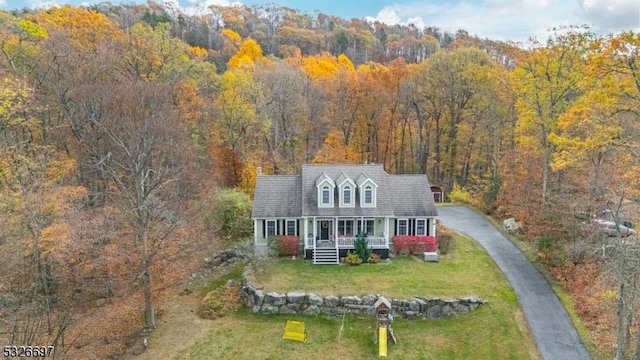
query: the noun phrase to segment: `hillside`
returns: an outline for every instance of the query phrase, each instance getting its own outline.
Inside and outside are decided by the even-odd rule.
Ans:
[[[66,6],[47,10],[0,13],[0,80],[0,275],[0,310],[6,337],[37,343],[57,343],[60,353],[75,358],[117,354],[125,350],[125,339],[155,325],[156,305],[165,293],[202,265],[195,261],[224,246],[218,226],[210,220],[221,189],[236,188],[250,195],[259,169],[266,174],[296,174],[304,163],[378,163],[389,173],[422,173],[445,190],[451,200],[469,203],[499,219],[514,217],[524,225],[519,237],[535,246],[535,255],[572,293],[580,313],[602,351],[630,353],[636,345],[611,331],[615,326],[637,335],[635,307],[625,307],[626,315],[616,317],[616,304],[636,304],[636,289],[636,261],[625,261],[636,249],[633,242],[605,236],[588,224],[607,209],[614,219],[638,223],[640,147],[640,74],[636,68],[640,36],[631,32],[603,38],[582,27],[560,28],[545,42],[521,47],[471,36],[463,30],[451,35],[439,29],[392,26],[318,13],[313,16],[283,7],[212,7],[210,13],[192,17],[154,3],[146,5],[114,5],[105,3],[88,8]],[[603,243],[616,250],[602,253]]]

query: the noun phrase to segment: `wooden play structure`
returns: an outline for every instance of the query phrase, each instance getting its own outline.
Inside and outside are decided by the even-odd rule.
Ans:
[[[391,313],[391,303],[384,297],[381,295],[374,305],[376,316],[377,327],[376,328],[376,338],[379,348],[379,358],[383,358],[386,359],[388,350],[387,347],[389,341],[394,344],[396,344],[397,340],[390,323],[393,321],[393,317]]]
[[[285,329],[284,333],[282,337],[283,340],[292,340],[302,342],[306,342],[308,337],[308,333],[305,327],[305,323],[298,321],[287,320],[285,325]]]

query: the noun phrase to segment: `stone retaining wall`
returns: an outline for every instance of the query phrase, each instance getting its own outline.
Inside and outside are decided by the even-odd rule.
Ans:
[[[253,313],[274,314],[302,314],[308,316],[315,316],[321,314],[332,316],[342,315],[346,309],[352,314],[375,315],[374,304],[378,299],[378,295],[367,295],[363,297],[353,296],[327,296],[323,297],[316,294],[299,291],[293,291],[288,293],[266,292],[256,287],[245,274],[243,276],[241,297],[244,305],[252,309]],[[392,314],[396,317],[411,319],[434,319],[464,314],[474,310],[486,301],[477,297],[468,297],[456,299],[427,298],[415,296],[409,299],[389,299],[392,305]]]

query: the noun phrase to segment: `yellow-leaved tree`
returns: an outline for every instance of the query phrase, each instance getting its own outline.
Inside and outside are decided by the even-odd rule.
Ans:
[[[331,130],[325,139],[322,148],[317,153],[312,163],[328,164],[335,163],[360,163],[360,158],[357,152],[356,152],[348,146],[344,144],[344,140],[340,131],[336,130]]]
[[[229,69],[239,69],[249,71],[254,69],[259,64],[263,64],[268,62],[268,59],[263,55],[261,47],[255,40],[248,38],[242,42],[242,44],[236,53],[229,59],[228,63]]]
[[[519,114],[517,125],[518,146],[529,148],[534,153],[538,154],[542,161],[542,181],[539,192],[541,196],[539,200],[542,207],[546,206],[549,196],[553,156],[556,150],[554,143],[550,141],[550,136],[558,131],[558,122],[561,115],[567,111],[585,90],[583,81],[586,57],[592,42],[593,36],[590,32],[579,29],[570,29],[566,33],[555,33],[545,45],[534,47],[522,60],[513,72],[512,82],[517,98],[517,107]]]
[[[638,220],[640,214],[623,208],[623,204],[637,205],[637,200],[640,196],[640,182],[637,177],[640,166],[640,126],[640,65],[638,61],[640,54],[640,33],[625,32],[617,35],[611,35],[593,44],[593,51],[588,55],[583,81],[589,84],[586,91],[558,121],[558,132],[549,137],[558,150],[552,165],[558,169],[583,169],[587,174],[589,195],[597,209],[608,209],[616,223],[620,224],[625,219]],[[615,293],[615,359],[640,358],[640,330],[637,324],[638,314],[637,305],[640,300],[640,265],[637,254],[637,244],[623,240],[620,235],[607,239],[607,252],[602,255],[606,263],[605,271],[613,275],[617,282],[609,290]],[[602,327],[594,324],[598,331]]]

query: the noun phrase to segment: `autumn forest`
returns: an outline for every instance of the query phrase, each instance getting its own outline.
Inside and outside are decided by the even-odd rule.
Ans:
[[[223,246],[205,220],[217,190],[234,187],[251,195],[258,171],[268,174],[295,174],[304,163],[378,163],[389,173],[421,173],[445,190],[451,201],[466,203],[499,220],[513,217],[524,225],[521,237],[552,276],[568,290],[599,351],[620,359],[640,355],[637,304],[640,292],[638,247],[619,240],[605,256],[602,236],[587,225],[605,209],[615,221],[639,222],[640,214],[640,34],[597,35],[584,25],[550,30],[548,38],[515,44],[477,38],[462,30],[452,34],[434,27],[394,26],[321,14],[308,15],[286,7],[211,7],[209,13],[194,16],[150,2],[145,5],[113,5],[105,3],[86,8],[68,6],[43,10],[0,12],[0,314],[0,330],[7,343],[55,343],[60,356],[73,358],[124,353],[128,335],[143,328],[153,328],[162,295],[196,270],[198,260]]]

